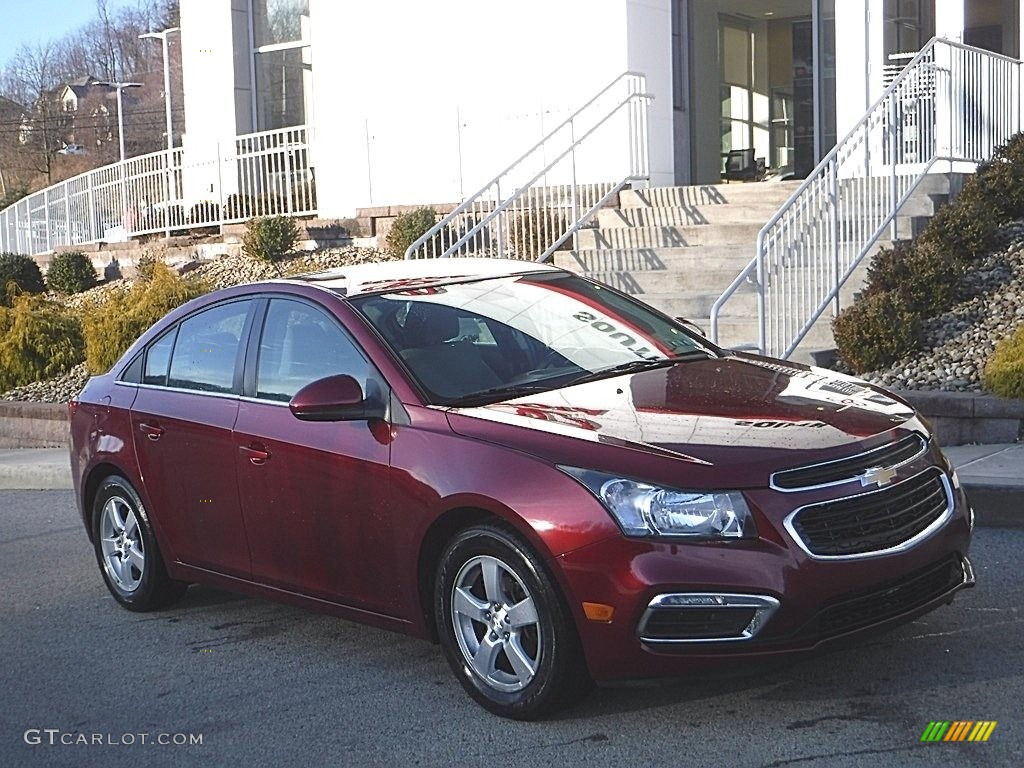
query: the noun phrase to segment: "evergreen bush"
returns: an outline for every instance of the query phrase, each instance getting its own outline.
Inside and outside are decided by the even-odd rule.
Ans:
[[[206,286],[195,280],[182,278],[161,262],[153,264],[152,279],[138,282],[127,292],[113,294],[99,305],[87,313],[84,321],[85,359],[90,371],[95,374],[106,372],[144,331],[174,308],[206,292]]]
[[[57,254],[52,260],[46,275],[46,283],[51,290],[64,294],[72,294],[79,293],[95,286],[97,282],[97,276],[91,260],[86,254],[76,251]]]

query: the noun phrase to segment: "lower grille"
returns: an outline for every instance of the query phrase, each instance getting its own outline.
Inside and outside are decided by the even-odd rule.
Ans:
[[[754,638],[768,621],[779,606],[779,601],[771,596],[722,593],[670,593],[656,596],[650,603],[639,624],[638,633],[642,641],[652,643],[690,643],[744,641]]]
[[[643,630],[643,638],[651,640],[674,640],[681,639],[704,640],[715,638],[739,638],[753,619],[756,609],[752,608],[664,608],[651,610]]]
[[[879,623],[909,612],[938,598],[958,586],[968,581],[965,569],[958,557],[951,557],[903,577],[842,598],[821,610],[811,622],[809,631],[824,638],[831,637]]]
[[[923,533],[951,509],[951,500],[944,476],[939,469],[933,467],[909,479],[881,490],[807,506],[794,513],[786,523],[790,531],[813,557],[845,557],[872,554],[899,547]]]

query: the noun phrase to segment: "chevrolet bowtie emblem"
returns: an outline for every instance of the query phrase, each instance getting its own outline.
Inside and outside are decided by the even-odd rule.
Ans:
[[[866,470],[859,478],[862,486],[876,485],[880,487],[889,484],[896,477],[897,473],[894,468],[873,467]]]

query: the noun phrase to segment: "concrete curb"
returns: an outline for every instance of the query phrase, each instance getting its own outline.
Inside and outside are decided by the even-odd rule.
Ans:
[[[0,490],[64,490],[73,488],[68,450],[60,448],[50,449],[10,450],[0,450]]]

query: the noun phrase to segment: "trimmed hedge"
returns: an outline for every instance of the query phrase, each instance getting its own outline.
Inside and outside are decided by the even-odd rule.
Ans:
[[[994,394],[1006,398],[1024,399],[1024,325],[1013,334],[999,342],[985,368],[983,378],[985,387]]]
[[[74,251],[61,253],[54,256],[46,275],[46,282],[49,288],[57,293],[70,294],[80,293],[93,287],[97,284],[97,276],[91,260],[87,255],[81,252]]]
[[[39,295],[22,294],[14,297],[10,307],[0,307],[0,391],[4,391],[36,381],[61,375],[83,360],[85,346],[81,322],[72,312],[58,303]]]

